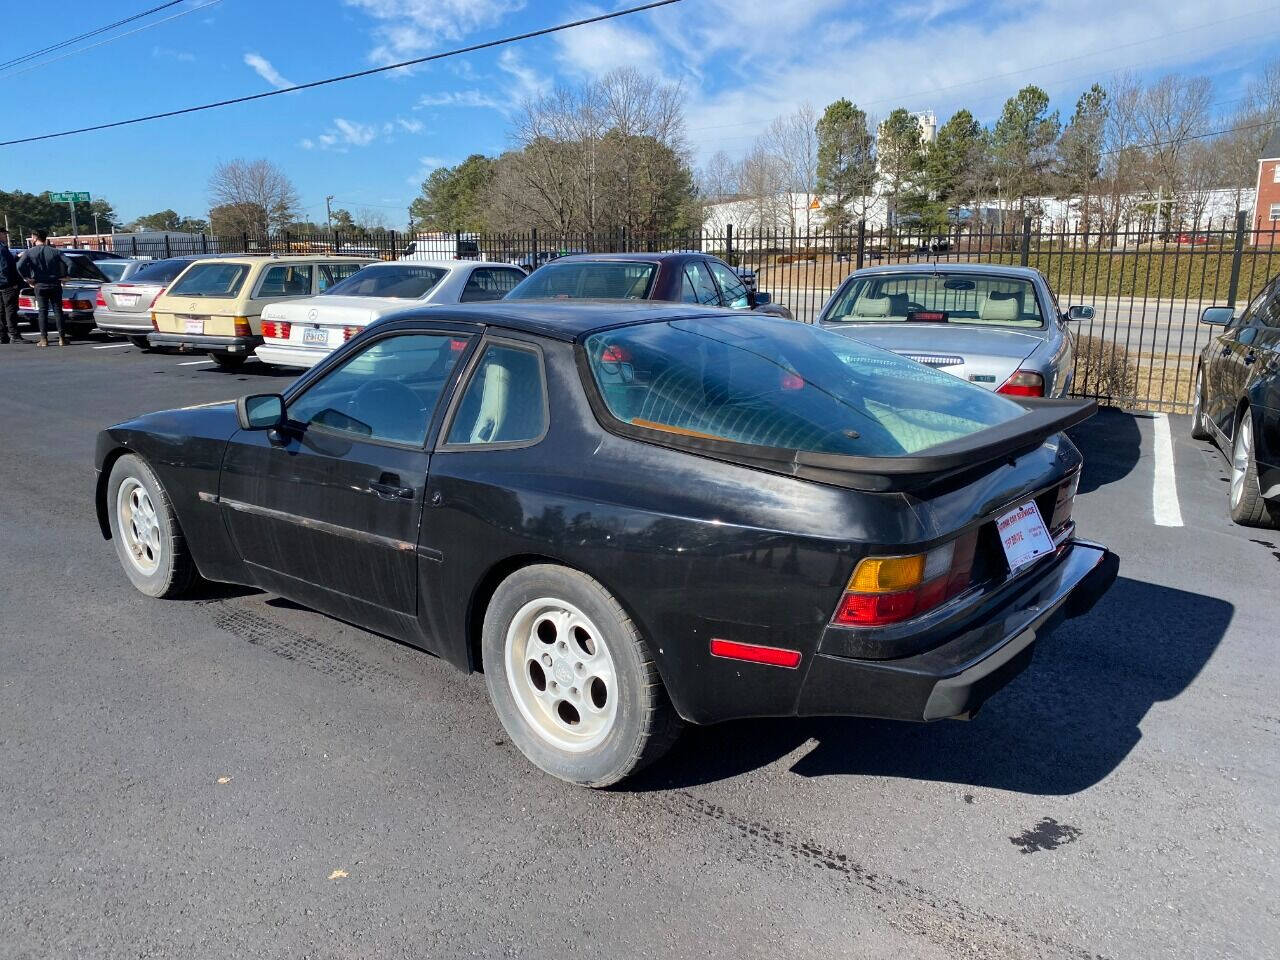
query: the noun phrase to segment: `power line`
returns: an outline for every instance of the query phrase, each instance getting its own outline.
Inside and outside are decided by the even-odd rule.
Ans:
[[[29,137],[0,141],[0,147],[47,140],[83,133],[125,126],[253,101],[360,78],[517,42],[621,17],[677,3],[682,0],[653,0],[640,5],[536,30],[421,57],[270,91],[129,119]]]
[[[42,69],[54,63],[147,30],[207,8],[221,2],[221,0],[207,0],[207,2],[181,11],[163,19],[141,26],[129,31],[101,40],[94,44],[68,51],[56,57],[27,66],[10,74],[3,79],[7,81],[13,78],[38,69]]]
[[[1098,156],[1106,156],[1130,150],[1147,150],[1219,136],[1230,133],[1264,128],[1280,124],[1280,119],[1271,119],[1251,124],[1247,124],[1191,135],[1174,138],[1168,140],[1134,144],[1113,148],[1099,152]]]
[[[184,0],[171,0],[157,6],[109,24],[11,60],[0,63],[0,71],[57,50],[116,28],[179,4]]]

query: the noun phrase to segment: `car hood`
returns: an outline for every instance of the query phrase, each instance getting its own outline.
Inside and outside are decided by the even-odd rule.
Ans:
[[[835,323],[825,327],[832,332],[886,349],[993,390],[999,388],[1044,341],[1044,329],[1010,330],[987,326],[904,322],[884,323],[858,323]]]
[[[342,296],[322,296],[273,304],[263,309],[262,316],[264,320],[287,321],[291,323],[305,323],[364,326],[387,314],[419,304],[419,301],[395,298],[354,297]]]

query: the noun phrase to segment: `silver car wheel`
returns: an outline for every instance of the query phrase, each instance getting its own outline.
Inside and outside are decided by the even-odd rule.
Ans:
[[[1230,495],[1232,507],[1238,507],[1244,495],[1246,480],[1252,458],[1252,423],[1251,418],[1247,412],[1242,417],[1235,432],[1232,451],[1232,471]]]
[[[127,547],[127,555],[134,566],[143,575],[150,576],[158,569],[163,558],[162,549],[162,536],[160,522],[148,491],[140,481],[133,477],[127,477],[120,485],[116,498],[117,526]]]
[[[559,598],[540,598],[525,604],[512,619],[505,638],[504,658],[508,684],[520,712],[531,728],[556,747],[569,752],[587,751],[602,742],[613,729],[619,697],[614,662],[600,630],[579,608]]]

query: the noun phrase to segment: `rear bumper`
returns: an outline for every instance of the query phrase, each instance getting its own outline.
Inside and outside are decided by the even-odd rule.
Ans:
[[[135,313],[117,312],[97,307],[94,312],[94,320],[97,327],[105,332],[129,335],[151,334],[153,330],[150,320],[150,312]]]
[[[262,342],[262,338],[257,336],[243,337],[232,337],[209,335],[191,335],[169,332],[151,332],[149,336],[150,345],[157,347],[174,347],[197,351],[204,351],[212,353],[249,354]]]
[[[305,348],[272,343],[265,341],[255,349],[255,354],[262,362],[289,367],[310,368],[328,356],[332,351],[328,349]]]
[[[1035,642],[1048,634],[1063,620],[1087,613],[1118,577],[1118,557],[1098,544],[1074,540],[1047,568],[1002,600],[1002,606],[942,645],[913,656],[890,660],[863,660],[821,653],[814,655],[798,699],[796,712],[801,715],[856,715],[919,721],[972,716],[992,694],[1001,689],[1029,664]]]

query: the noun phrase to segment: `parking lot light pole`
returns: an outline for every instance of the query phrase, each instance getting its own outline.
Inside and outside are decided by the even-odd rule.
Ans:
[[[325,197],[327,227],[330,233],[332,233],[332,222],[331,201],[335,198],[332,194]]]

